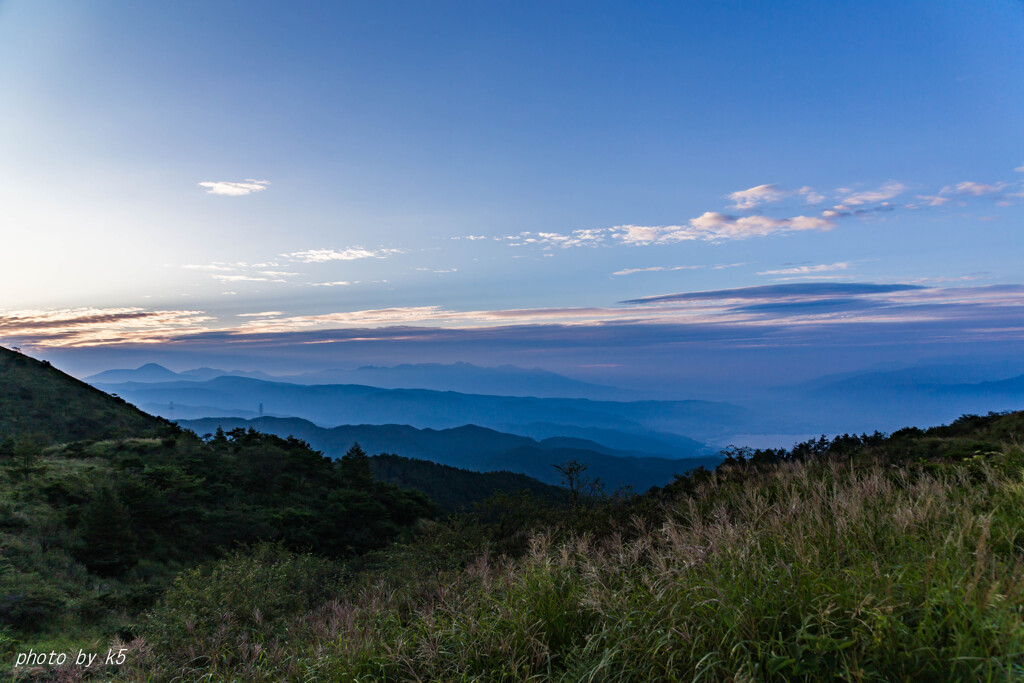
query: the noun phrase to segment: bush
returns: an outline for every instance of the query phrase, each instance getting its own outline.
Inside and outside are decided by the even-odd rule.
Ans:
[[[263,543],[248,551],[236,551],[214,563],[184,572],[174,582],[155,609],[150,612],[141,631],[146,639],[169,658],[174,666],[201,662],[215,670],[222,666],[231,666],[248,643],[263,646],[284,636],[289,623],[301,616],[312,606],[325,599],[337,584],[338,568],[328,561],[314,556],[292,553],[275,544]]]
[[[39,576],[9,573],[0,579],[0,626],[9,626],[19,630],[39,630],[61,614],[65,606],[65,596],[60,590],[46,583]]]

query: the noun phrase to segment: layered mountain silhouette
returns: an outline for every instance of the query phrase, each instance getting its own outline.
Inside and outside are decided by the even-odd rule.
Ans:
[[[517,397],[442,392],[419,389],[385,389],[360,385],[299,385],[235,377],[220,377],[204,382],[177,382],[96,384],[104,390],[119,393],[149,411],[177,420],[214,416],[259,417],[261,406],[264,416],[301,417],[324,427],[342,424],[407,424],[415,427],[440,429],[472,424],[519,434],[537,434],[538,425],[547,425],[545,436],[563,435],[587,438],[611,447],[621,447],[623,435],[664,442],[670,451],[658,450],[675,458],[702,454],[702,441],[740,427],[751,418],[749,411],[728,403],[704,401],[600,401],[584,399]],[[618,441],[614,444],[605,438],[611,431]]]
[[[179,424],[201,435],[241,428],[255,430],[284,437],[293,436],[304,440],[331,457],[340,457],[356,442],[369,453],[393,453],[478,472],[505,471],[524,474],[549,484],[561,484],[561,475],[554,467],[572,459],[587,464],[587,476],[596,477],[611,487],[629,486],[639,491],[670,483],[676,475],[700,466],[713,467],[721,461],[718,456],[678,459],[653,457],[641,452],[615,450],[585,439],[559,438],[538,440],[472,425],[446,429],[418,429],[405,425],[344,425],[326,429],[303,419],[264,417],[251,420],[236,418],[207,418],[196,420],[180,420]]]
[[[84,378],[89,383],[204,381],[223,376],[245,377],[304,385],[325,384],[356,384],[384,388],[415,388],[492,395],[581,398],[618,400],[644,397],[639,392],[583,382],[538,368],[529,369],[507,364],[495,367],[483,367],[463,362],[450,364],[429,363],[400,365],[387,367],[369,365],[353,369],[332,369],[273,377],[263,372],[229,371],[206,367],[176,373],[153,362],[137,368],[109,370]]]
[[[930,364],[890,370],[850,373],[820,378],[814,381],[777,389],[774,393],[775,424],[784,424],[802,420],[812,429],[824,427],[841,415],[850,429],[873,428],[891,430],[910,425],[934,425],[948,422],[963,414],[984,414],[992,410],[1018,410],[1024,407],[1024,375],[1019,372],[1024,362]]]

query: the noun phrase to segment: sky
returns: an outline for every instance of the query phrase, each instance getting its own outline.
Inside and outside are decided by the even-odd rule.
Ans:
[[[935,358],[1019,356],[1024,334],[1024,4],[1017,2],[690,2],[686,3],[438,2],[325,3],[0,0],[0,340],[80,374],[156,361],[178,370],[203,365],[274,372],[422,361],[536,366],[621,386],[737,387]]]

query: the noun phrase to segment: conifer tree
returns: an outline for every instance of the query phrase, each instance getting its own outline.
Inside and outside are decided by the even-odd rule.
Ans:
[[[353,488],[361,488],[370,486],[373,482],[373,477],[369,457],[356,441],[344,455],[341,460],[340,467],[344,485]]]

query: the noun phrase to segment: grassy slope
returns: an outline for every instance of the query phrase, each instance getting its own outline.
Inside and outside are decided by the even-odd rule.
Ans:
[[[275,630],[252,624],[241,636],[250,649],[233,646],[231,609],[258,604],[261,596],[251,593],[243,604],[220,600],[205,629],[185,631],[179,626],[204,608],[188,597],[202,591],[205,605],[223,593],[217,573],[191,576],[170,593],[149,627],[151,652],[135,647],[139,674],[267,680],[623,681],[760,680],[1004,680],[1024,677],[1024,522],[1024,453],[1020,445],[1024,413],[961,421],[952,427],[841,441],[804,460],[761,453],[757,463],[732,461],[712,473],[697,474],[612,514],[622,521],[612,533],[592,533],[595,510],[580,510],[535,535],[529,552],[513,559],[482,554],[462,568],[443,572],[432,560],[453,540],[440,533],[395,550],[391,567],[354,581],[328,601]],[[222,569],[226,588],[236,564]],[[283,571],[264,563],[259,571]]]
[[[0,440],[11,435],[31,436],[46,443],[131,436],[137,437],[155,435],[165,428],[165,421],[147,414],[117,398],[104,393],[57,370],[44,361],[38,361],[22,354],[0,347]]]

